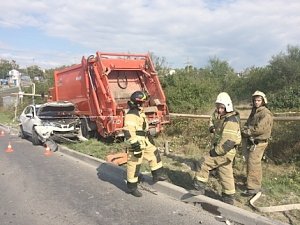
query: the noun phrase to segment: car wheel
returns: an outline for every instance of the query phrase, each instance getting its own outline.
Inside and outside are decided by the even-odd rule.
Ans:
[[[38,134],[36,132],[34,126],[32,129],[32,141],[33,145],[40,145],[41,143],[41,142],[38,137]]]
[[[27,137],[27,136],[24,131],[22,125],[20,125],[20,136],[22,139],[26,139]]]

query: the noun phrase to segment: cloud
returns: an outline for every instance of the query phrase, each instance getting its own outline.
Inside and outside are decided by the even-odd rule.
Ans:
[[[207,64],[210,57],[217,57],[228,61],[237,71],[252,66],[261,66],[267,64],[273,55],[285,50],[287,45],[299,45],[300,2],[296,0],[285,1],[281,0],[268,1],[264,0],[188,0],[184,1],[174,0],[159,1],[137,0],[125,1],[117,0],[113,1],[107,0],[98,1],[94,0],[81,1],[77,0],[70,1],[30,0],[17,0],[3,3],[0,10],[0,35],[4,32],[21,31],[27,28],[33,29],[33,34],[40,37],[39,42],[43,40],[45,44],[41,50],[41,43],[38,50],[36,45],[22,41],[22,45],[8,39],[0,38],[1,43],[14,49],[22,49],[27,52],[29,58],[36,58],[36,63],[43,62],[43,66],[47,66],[47,59],[51,65],[74,63],[74,58],[78,58],[78,64],[83,54],[92,54],[98,51],[144,53],[149,51],[160,57],[165,57],[172,67],[184,67],[187,61],[191,62],[194,66],[201,67]],[[15,51],[13,55],[22,57],[23,53]],[[7,54],[7,50],[0,49],[0,55]]]

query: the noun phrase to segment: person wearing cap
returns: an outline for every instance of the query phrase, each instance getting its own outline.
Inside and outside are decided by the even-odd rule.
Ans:
[[[263,92],[259,91],[255,91],[252,95],[252,102],[253,106],[250,114],[245,124],[242,129],[242,135],[243,139],[242,143],[243,153],[246,161],[247,167],[247,190],[241,195],[246,196],[252,196],[261,191],[262,181],[262,168],[261,161],[268,144],[271,134],[273,123],[273,116],[271,112],[267,107],[268,102],[266,96]]]
[[[146,116],[143,109],[143,106],[148,99],[146,93],[139,91],[135,91],[131,96],[128,102],[129,110],[125,116],[123,130],[126,141],[130,143],[130,148],[127,154],[127,186],[129,193],[136,197],[141,197],[142,193],[138,190],[137,186],[139,181],[139,173],[140,169],[143,159],[146,159],[149,163],[152,175],[153,181],[154,182],[166,180],[167,178],[163,171],[163,167],[162,162],[159,151],[150,137],[148,131],[149,126],[147,120]]]
[[[236,151],[237,146],[241,143],[241,139],[240,120],[239,113],[234,110],[230,96],[225,92],[221,92],[217,97],[215,104],[216,104],[216,113],[219,115],[214,115],[214,118],[210,122],[210,132],[214,134],[211,143],[211,149],[207,155],[205,155],[200,166],[196,170],[193,184],[196,194],[204,194],[209,177],[209,172],[212,170],[217,169],[222,187],[222,198],[223,202],[233,205],[234,203],[235,186],[233,172],[233,166],[232,166]]]

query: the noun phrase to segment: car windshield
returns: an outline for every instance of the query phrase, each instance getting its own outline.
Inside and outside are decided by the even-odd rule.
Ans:
[[[65,116],[69,117],[74,115],[74,106],[44,106],[43,108],[42,106],[38,112],[38,116],[41,118],[46,117],[67,117]]]

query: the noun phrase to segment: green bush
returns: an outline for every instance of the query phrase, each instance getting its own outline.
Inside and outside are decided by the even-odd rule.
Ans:
[[[269,97],[271,107],[276,109],[293,110],[299,110],[300,108],[300,86],[297,84],[296,86],[286,87],[282,90],[274,93],[270,95],[270,99]]]

